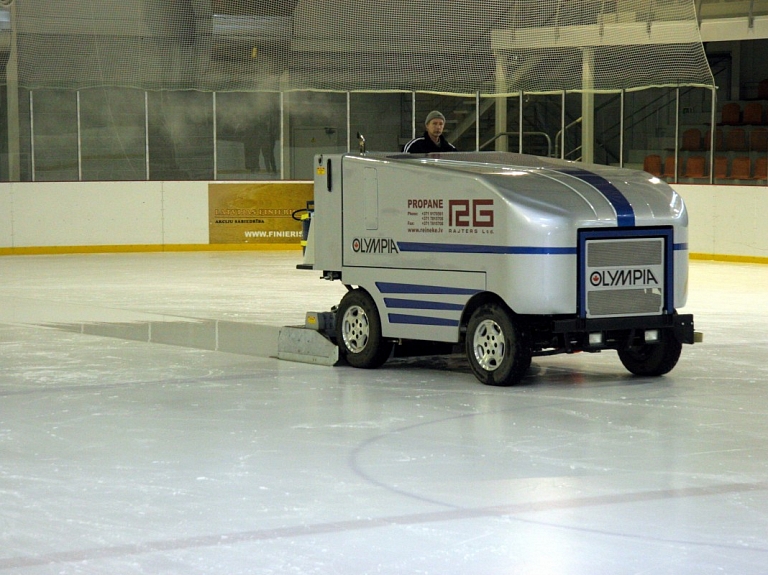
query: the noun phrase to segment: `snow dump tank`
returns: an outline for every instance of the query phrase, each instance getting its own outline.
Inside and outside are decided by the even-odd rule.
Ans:
[[[659,376],[675,366],[683,343],[694,343],[693,316],[678,314],[677,309],[685,305],[688,267],[687,214],[681,197],[664,182],[644,172],[507,153],[483,152],[417,155],[387,154],[316,156],[312,260],[301,266],[323,271],[323,278],[340,280],[351,288],[338,307],[333,335],[348,362],[363,368],[379,365],[389,356],[394,342],[414,340],[463,343],[474,372],[485,384],[506,385],[519,381],[534,355],[615,349],[624,365],[634,373]]]

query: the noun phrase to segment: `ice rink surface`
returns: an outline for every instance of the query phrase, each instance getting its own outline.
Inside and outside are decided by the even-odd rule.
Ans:
[[[317,272],[295,270],[299,252],[219,252],[0,257],[0,573],[31,574],[319,574],[551,575],[588,574],[766,574],[768,564],[768,266],[692,262],[688,306],[705,343],[685,347],[679,365],[665,378],[640,378],[626,373],[614,352],[536,358],[522,386],[498,389],[479,384],[462,358],[393,360],[373,371],[292,363],[267,357],[276,326],[301,324],[306,310],[322,311],[337,303],[345,288],[319,279]]]

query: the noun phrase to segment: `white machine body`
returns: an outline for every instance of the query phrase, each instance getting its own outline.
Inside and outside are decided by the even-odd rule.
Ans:
[[[460,342],[467,319],[467,305],[480,294],[496,294],[518,317],[549,319],[534,351],[546,349],[553,333],[586,332],[596,329],[673,327],[676,321],[658,320],[671,317],[686,304],[688,276],[688,217],[683,200],[668,184],[644,172],[509,153],[484,152],[417,155],[395,154],[332,154],[315,156],[314,207],[305,267],[322,271],[324,277],[365,289],[375,301],[381,320],[382,337],[451,342]],[[683,343],[692,343],[692,321],[684,329]]]

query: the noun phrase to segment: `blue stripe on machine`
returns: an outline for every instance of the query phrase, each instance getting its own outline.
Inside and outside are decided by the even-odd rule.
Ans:
[[[390,323],[399,324],[432,325],[437,326],[458,327],[460,321],[449,319],[423,316],[414,316],[403,314],[396,314],[392,313],[387,315]]]
[[[402,252],[435,252],[468,253],[503,254],[520,255],[575,255],[578,249],[574,247],[541,247],[519,246],[482,245],[464,244],[452,244],[417,242],[398,242],[398,249]]]
[[[376,286],[381,293],[414,294],[436,294],[459,295],[473,295],[481,290],[468,288],[456,288],[441,286],[396,283],[386,282],[376,282]]]
[[[416,309],[446,310],[455,311],[463,311],[464,305],[441,302],[425,301],[396,298],[384,298],[385,305],[389,308]]]
[[[687,251],[688,249],[688,244],[686,243],[678,243],[674,244],[674,250],[677,251]]]
[[[615,209],[617,216],[617,225],[620,227],[633,227],[635,224],[635,216],[633,208],[627,199],[620,190],[603,177],[583,169],[569,168],[557,170],[557,171],[577,178],[589,184],[599,191],[611,204]]]

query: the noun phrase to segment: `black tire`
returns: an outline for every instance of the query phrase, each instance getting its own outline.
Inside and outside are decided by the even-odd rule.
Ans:
[[[654,344],[646,344],[618,350],[619,358],[626,369],[633,374],[641,376],[659,376],[667,373],[673,369],[677,363],[682,351],[682,344],[675,336],[671,330],[661,330],[659,342]]]
[[[340,354],[351,366],[359,368],[376,368],[385,363],[392,351],[393,343],[382,338],[380,317],[375,303],[369,294],[363,290],[358,288],[348,292],[342,299],[336,312],[336,336]]]
[[[520,329],[505,308],[498,304],[492,303],[483,305],[474,312],[469,321],[466,336],[466,353],[471,369],[479,381],[487,385],[502,386],[510,386],[520,382],[531,363],[531,349],[525,343]]]

